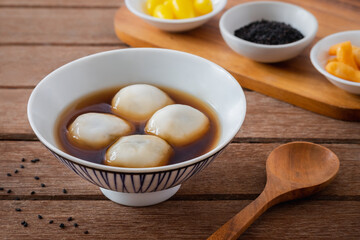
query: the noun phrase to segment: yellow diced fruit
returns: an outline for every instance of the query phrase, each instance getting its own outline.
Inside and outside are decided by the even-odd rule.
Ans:
[[[172,0],[173,13],[177,19],[182,19],[191,18],[195,17],[195,14],[193,6],[192,0]]]
[[[169,9],[170,12],[171,10],[172,18],[173,20],[175,17],[173,10],[172,4],[172,0],[164,0],[166,1],[162,4],[165,6]]]
[[[355,62],[355,61],[352,50],[352,46],[350,42],[350,41],[342,43],[339,47],[338,47],[336,56],[338,61],[346,64],[352,67],[356,70],[358,70],[358,68]]]
[[[198,16],[204,15],[209,13],[213,10],[213,6],[211,0],[194,0],[194,6],[195,14]]]
[[[149,15],[153,15],[153,13],[155,9],[155,7],[163,3],[166,0],[147,0],[146,3],[146,9]]]
[[[170,0],[165,0],[163,4],[167,7],[171,9],[172,12],[172,1]]]
[[[169,5],[161,4],[157,6],[156,6],[153,13],[153,16],[157,18],[166,19],[174,19],[172,10],[170,6]]]
[[[360,71],[356,70],[353,68],[342,62],[331,62],[327,64],[325,68],[329,73],[334,75],[345,80],[347,80],[355,82],[360,82]]]

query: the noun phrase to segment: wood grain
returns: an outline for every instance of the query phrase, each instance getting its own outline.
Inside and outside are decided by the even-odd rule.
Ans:
[[[338,119],[360,121],[360,96],[349,94],[333,85],[314,69],[309,59],[310,45],[300,56],[286,62],[274,64],[264,64],[254,62],[232,51],[223,41],[218,28],[219,14],[202,27],[183,34],[163,32],[151,26],[132,14],[125,8],[120,8],[115,17],[114,23],[117,36],[124,42],[134,47],[158,47],[174,49],[192,53],[208,59],[226,68],[239,82],[242,86],[321,114]],[[331,33],[359,28],[358,23],[345,17],[335,16],[319,9],[312,9],[320,24],[317,40]],[[237,3],[237,1],[229,1],[228,8]],[[350,15],[356,17],[356,11]]]
[[[271,142],[299,140],[305,140],[319,142],[356,142],[360,143],[360,124],[353,122],[345,122],[328,118],[323,116],[314,114],[286,103],[278,101],[255,92],[246,92],[245,93],[247,101],[247,112],[245,121],[240,131],[237,135],[235,141],[258,142]],[[0,139],[35,139],[35,136],[29,126],[26,113],[26,105],[32,89],[0,89]],[[44,64],[50,71],[51,65]],[[29,69],[32,73],[36,69]],[[70,59],[74,56],[70,54]]]
[[[27,199],[37,198],[42,199],[47,199],[52,196],[58,199],[76,198],[87,199],[104,199],[98,188],[82,179],[68,169],[52,156],[48,150],[39,142],[19,141],[1,141],[0,148],[0,187],[4,187],[5,191],[0,191],[0,198],[5,199],[12,199],[18,196]],[[254,199],[263,189],[266,181],[265,164],[268,154],[280,143],[266,144],[242,143],[244,144],[232,144],[205,170],[184,184],[175,197],[179,199]],[[360,163],[360,144],[325,144],[329,148],[337,154],[341,161],[341,165],[339,174],[332,184],[323,191],[313,197],[314,199],[349,200],[360,200],[360,179],[359,175]],[[30,159],[40,158],[40,162],[31,164]],[[68,189],[68,194],[61,193],[63,188]],[[21,160],[24,156],[28,160],[22,164]],[[40,183],[45,183],[47,188],[41,188]],[[33,196],[29,195],[33,190],[37,193]],[[8,189],[12,190],[12,194],[6,194]],[[38,176],[41,180],[35,180],[33,176]],[[25,166],[24,170],[20,168],[21,164]],[[7,173],[12,173],[11,177],[7,177]],[[17,168],[18,174],[13,173]]]
[[[69,62],[82,57],[99,52],[116,49],[125,48],[125,46],[119,44],[119,46],[98,46],[100,47],[94,46],[0,46],[0,64],[1,68],[0,75],[0,87],[12,88],[27,87],[25,88],[33,87],[50,72],[63,65]]]
[[[116,9],[61,9],[53,8],[55,9],[40,8],[36,9],[18,8],[0,8],[0,45],[22,44],[36,44],[40,45],[55,44],[65,44],[96,45],[107,44],[118,45],[119,41],[117,40],[113,30],[113,19]]]
[[[358,2],[358,1],[331,0],[333,1],[325,0],[305,0],[301,1],[293,0],[284,0],[281,2],[288,2],[299,6],[304,8],[312,13],[318,19],[319,26],[317,38],[321,38],[325,36],[333,33],[337,31],[337,28],[345,28],[349,27],[348,30],[352,30],[357,28],[351,28],[352,24],[357,24],[353,21],[358,18],[357,12],[360,8]],[[236,5],[243,3],[253,1],[251,0],[244,0],[238,1],[232,0],[234,1],[229,1],[225,9],[226,10]],[[319,21],[325,19],[328,21]]]
[[[265,160],[270,151],[283,142],[302,139],[323,143],[338,155],[341,162],[340,173],[333,183],[320,193],[308,199],[278,205],[271,209],[251,226],[240,239],[360,239],[359,209],[360,191],[360,127],[358,123],[343,122],[320,116],[254,92],[245,92],[248,104],[246,120],[240,132],[224,153],[205,170],[184,184],[180,190],[170,201],[147,208],[129,208],[114,204],[105,198],[96,187],[81,179],[62,165],[36,139],[27,122],[26,111],[27,101],[33,87],[48,73],[67,62],[92,53],[126,47],[114,34],[113,17],[117,8],[124,5],[122,0],[0,0],[0,174],[0,186],[5,188],[0,194],[0,239],[186,239],[204,239],[212,233],[259,194],[265,183]],[[321,18],[328,17],[326,22],[320,22],[319,35],[315,41],[341,27],[356,30],[360,2],[349,0],[286,0],[304,7]],[[300,74],[310,65],[307,58],[308,49],[298,58],[275,67],[289,67]],[[215,18],[205,30],[212,34],[216,29],[218,22]],[[73,228],[67,220],[71,215],[81,226],[77,229]],[[40,162],[33,164],[29,160],[39,156]],[[26,229],[20,224],[24,219],[30,224]],[[59,227],[61,221],[67,226],[63,231]],[[229,3],[236,4],[246,1],[240,0]],[[15,212],[15,207],[20,207],[22,212]],[[54,225],[47,224],[50,219],[55,221]],[[27,161],[22,164],[21,157],[26,157]],[[40,213],[45,219],[36,219]],[[47,187],[41,188],[40,183],[45,183]],[[67,195],[62,192],[63,188],[68,190]],[[89,235],[84,234],[85,229],[90,231]],[[313,68],[311,75],[318,74]],[[199,38],[207,38],[207,33]],[[11,194],[5,192],[12,188]],[[11,200],[20,197],[20,201]],[[13,176],[7,177],[8,171]],[[40,176],[36,181],[33,176]]]
[[[0,237],[2,239],[103,239],[105,235],[107,239],[205,239],[220,225],[240,209],[246,205],[249,201],[170,201],[150,207],[142,208],[132,208],[120,206],[108,201],[0,201],[1,224]],[[240,239],[344,239],[358,239],[360,235],[360,227],[359,222],[360,212],[355,210],[360,208],[360,202],[336,201],[327,202],[321,201],[308,201],[304,200],[282,204],[273,208],[258,220]],[[20,224],[25,219],[29,224],[26,229]],[[65,229],[58,228],[61,221],[66,225]],[[75,228],[71,225],[75,222],[79,223],[79,228]],[[71,222],[66,221],[69,216],[75,219]],[[22,212],[15,212],[14,208],[21,208]],[[54,224],[47,224],[50,219],[54,220]],[[37,219],[38,214],[42,215],[44,219]],[[83,234],[85,230],[89,231],[88,235]]]
[[[360,124],[353,122],[345,122],[329,118],[301,109],[289,104],[282,102],[273,99],[254,92],[250,93],[246,92],[247,107],[247,111],[244,123],[236,137],[239,138],[249,138],[259,139],[259,141],[266,141],[265,138],[274,138],[287,141],[302,139],[310,141],[317,141],[321,139],[328,141],[331,139],[342,139],[342,141],[358,141],[360,134]]]
[[[347,0],[339,0],[341,1],[334,0],[328,1],[330,0],[306,0],[302,1],[292,0],[288,0],[286,1],[300,6],[307,9],[311,12],[315,11],[316,12],[320,12],[329,14],[332,16],[353,21],[358,17],[356,13],[360,8],[359,1]],[[328,22],[324,22],[320,24],[326,24],[331,27],[335,23]]]
[[[11,138],[15,133],[16,138],[25,139],[34,139],[35,137],[32,131],[28,122],[26,113],[27,109],[27,102],[31,92],[31,90],[17,89],[0,89],[0,139],[7,139]]]
[[[22,7],[26,6],[27,7],[98,7],[102,8],[107,7],[118,7],[122,5],[124,1],[122,0],[55,0],[57,1],[51,0],[0,0],[0,6],[5,6]]]
[[[266,161],[266,168],[267,180],[263,191],[258,197],[229,220],[208,238],[208,240],[235,240],[239,238],[241,234],[245,232],[252,223],[269,208],[279,203],[307,197],[322,190],[333,181],[339,170],[340,163],[338,157],[330,150],[322,146],[311,143],[303,142],[291,142],[293,143],[284,144],[273,150],[269,155]]]

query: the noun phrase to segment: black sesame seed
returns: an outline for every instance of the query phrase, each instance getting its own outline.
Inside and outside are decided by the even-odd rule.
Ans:
[[[74,218],[70,217],[66,220],[68,221],[72,221],[73,219]]]
[[[28,223],[26,221],[23,226],[26,227],[28,226]]]
[[[21,169],[25,168],[24,165],[20,165],[20,168],[23,168]]]
[[[40,178],[37,176],[34,177],[35,180],[39,180]]]
[[[21,225],[23,225],[27,222],[23,221],[22,220]]]
[[[5,189],[2,187],[0,187],[0,191],[3,191]]]
[[[22,211],[20,208],[16,208],[15,211],[19,212]]]
[[[31,195],[34,195],[35,193],[35,191],[33,191],[32,190]]]
[[[87,231],[84,231],[84,234],[89,234],[89,231],[85,230]]]
[[[11,193],[12,191],[10,188],[7,192],[7,193]]]
[[[64,227],[66,226],[62,223],[58,226],[62,229],[66,228]]]
[[[41,160],[37,158],[31,160],[32,163],[35,163]]]
[[[41,187],[45,187],[47,186],[43,183],[41,183]]]
[[[9,173],[7,173],[7,176],[11,177],[12,175]]]
[[[74,223],[74,227],[77,228],[79,225],[76,223]]]
[[[272,45],[285,44],[297,41],[305,37],[298,30],[293,28],[291,25],[281,22],[263,20],[257,21],[251,23],[236,30],[235,29],[234,35],[247,41],[256,43]]]
[[[67,190],[65,188],[62,190],[65,195],[67,192]]]
[[[17,169],[13,172],[16,174],[19,172]]]
[[[53,224],[53,222],[55,221],[51,220],[50,219],[49,224]]]
[[[20,161],[25,162],[25,158],[21,158],[23,159]]]
[[[38,215],[38,219],[42,219],[44,218],[40,215]]]

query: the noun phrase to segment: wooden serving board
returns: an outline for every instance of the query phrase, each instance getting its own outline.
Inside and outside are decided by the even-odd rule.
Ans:
[[[337,32],[353,29],[360,29],[360,21],[355,21],[358,16],[356,9],[336,12],[338,8],[330,1],[303,1],[302,6],[313,13],[319,22],[319,29],[316,38],[311,46],[304,50],[302,54],[291,60],[274,64],[267,64],[255,62],[232,51],[222,39],[218,25],[221,13],[199,28],[183,33],[171,33],[162,31],[150,25],[134,15],[124,6],[117,11],[114,21],[116,35],[124,42],[134,47],[156,47],[172,49],[191,53],[205,58],[218,64],[228,70],[238,81],[242,87],[253,90],[300,107],[332,118],[350,121],[360,121],[360,95],[354,95],[346,92],[333,85],[312,66],[309,56],[310,50],[313,44],[324,36]],[[231,0],[227,4],[226,9],[243,2]]]

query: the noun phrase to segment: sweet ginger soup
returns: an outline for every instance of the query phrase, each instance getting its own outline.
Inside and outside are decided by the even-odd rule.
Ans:
[[[219,139],[220,127],[215,111],[207,104],[193,96],[175,89],[143,84],[135,84],[126,86],[100,90],[89,94],[73,102],[60,115],[55,126],[55,139],[60,149],[73,156],[90,162],[112,166],[133,168],[161,166],[178,163],[200,156],[214,148]]]

